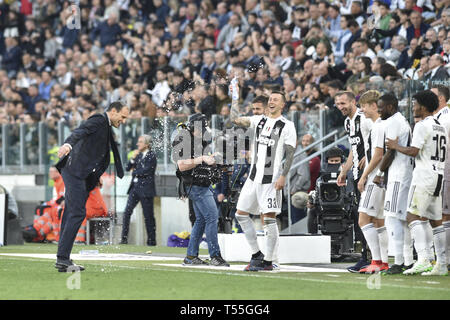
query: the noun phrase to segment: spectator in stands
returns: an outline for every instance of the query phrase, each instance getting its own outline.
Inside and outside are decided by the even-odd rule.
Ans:
[[[100,42],[101,48],[106,48],[104,47],[110,44],[115,44],[121,32],[120,26],[117,23],[117,15],[113,13],[109,13],[111,14],[107,17],[107,20],[101,23],[95,28],[93,30],[90,37],[92,41],[95,41],[98,36],[100,37]]]
[[[309,161],[309,166],[310,176],[311,182],[307,192],[309,193],[311,191],[315,189],[315,183],[319,175],[320,171],[320,157],[316,156]],[[302,136],[301,143],[303,149],[304,149],[314,142],[314,137],[310,134],[306,134]],[[316,152],[318,150],[315,148],[310,148],[309,150],[305,152],[307,156],[309,156]]]
[[[419,38],[425,35],[430,26],[427,24],[423,22],[422,18],[421,13],[415,10],[411,11],[411,12],[409,17],[411,22],[411,26],[406,30],[407,32],[407,38],[409,44],[413,38]]]
[[[18,45],[18,40],[14,37],[8,36],[5,40],[6,49],[3,55],[2,64],[3,68],[7,71],[8,77],[13,78],[17,73],[21,65],[21,61],[22,51]]]

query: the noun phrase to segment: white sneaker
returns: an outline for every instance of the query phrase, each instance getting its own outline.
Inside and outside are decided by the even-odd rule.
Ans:
[[[273,263],[272,262],[273,270],[280,270],[280,265],[277,263]]]
[[[406,270],[402,273],[405,275],[409,275],[421,273],[426,272],[432,270],[433,267],[431,263],[427,260],[424,260],[420,261],[416,261],[413,266],[409,269]]]
[[[425,272],[424,272],[420,275],[427,276],[444,276],[448,275],[448,270],[446,265],[444,264],[436,264],[431,271]]]

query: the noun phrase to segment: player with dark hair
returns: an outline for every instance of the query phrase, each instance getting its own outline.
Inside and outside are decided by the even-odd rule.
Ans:
[[[406,223],[407,199],[411,180],[414,158],[391,149],[384,154],[377,176],[373,181],[378,184],[383,175],[386,188],[384,207],[385,222],[389,237],[389,242],[393,243],[395,260],[388,270],[385,271],[386,274],[397,274],[401,273],[406,269],[412,266],[413,262],[413,250],[410,233]],[[385,120],[384,133],[385,138],[392,139],[398,139],[398,144],[403,147],[410,147],[411,139],[411,129],[408,122],[398,109],[398,101],[395,95],[391,93],[387,93],[378,99],[378,111],[382,120]]]
[[[351,168],[352,170],[354,189],[358,204],[360,200],[360,195],[357,186],[365,164],[364,142],[369,134],[372,126],[372,121],[366,118],[359,108],[357,108],[355,95],[349,91],[339,91],[335,97],[335,103],[337,107],[346,118],[344,122],[344,128],[348,136],[351,147],[347,160],[344,164],[337,180],[338,187],[346,185],[346,180],[347,174]],[[353,216],[356,239],[361,241],[362,245],[362,255],[360,260],[354,265],[346,269],[351,272],[359,272],[359,270],[369,264],[367,256],[367,244],[364,236],[358,224],[358,212],[351,211]]]
[[[448,134],[446,130],[433,115],[439,104],[437,97],[430,89],[416,93],[413,97],[415,101],[413,109],[414,115],[424,118],[415,125],[411,146],[402,146],[398,144],[398,139],[387,139],[386,145],[389,150],[395,150],[399,153],[415,158],[415,166],[408,197],[407,221],[418,257],[412,268],[405,270],[402,274],[447,275],[446,239],[444,227],[442,223],[442,200],[441,193]],[[433,228],[433,239],[436,255],[436,263],[434,268],[428,258],[428,249],[427,232],[422,221],[428,220]]]

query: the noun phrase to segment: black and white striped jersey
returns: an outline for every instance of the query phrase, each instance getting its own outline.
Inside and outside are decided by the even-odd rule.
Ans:
[[[293,122],[282,116],[275,119],[262,115],[259,115],[250,117],[251,125],[254,135],[252,154],[252,159],[249,178],[256,183],[269,184],[275,182],[281,174],[282,170],[282,162],[284,154],[284,145],[286,144],[295,148],[297,140],[296,130]]]
[[[352,169],[353,175],[354,180],[358,180],[363,173],[363,169],[359,169],[359,162],[364,158],[365,154],[365,149],[364,145],[372,127],[373,121],[365,117],[363,112],[359,108],[355,113],[352,118],[348,117],[344,120],[344,128],[348,136],[353,156],[353,165]]]

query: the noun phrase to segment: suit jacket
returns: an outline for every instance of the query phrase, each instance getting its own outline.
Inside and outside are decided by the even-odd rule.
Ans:
[[[133,168],[132,176],[132,180],[127,193],[129,194],[132,191],[137,192],[140,196],[153,197],[156,195],[155,180],[155,173],[157,162],[155,153],[149,150],[144,157],[141,152],[133,161],[129,161],[126,167],[126,170],[129,171]]]
[[[449,80],[450,76],[445,67],[444,66],[440,66],[437,70],[433,77],[431,77],[431,72],[429,80],[434,81],[440,81]]]
[[[71,133],[71,135],[64,141],[72,146],[72,150],[68,155],[64,157],[56,164],[56,168],[61,172],[62,169],[67,170],[72,175],[86,181],[87,190],[90,191],[95,187],[101,176],[106,170],[110,162],[110,144],[115,142],[110,140],[112,136],[111,128],[106,114],[95,114],[89,118]],[[121,165],[120,159],[118,154],[114,156],[119,158],[115,160],[115,165]]]

